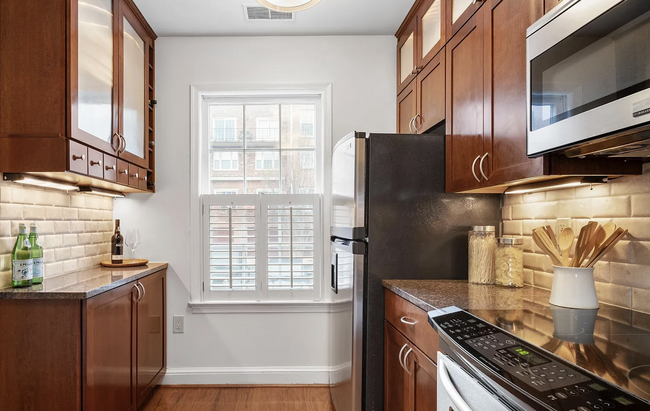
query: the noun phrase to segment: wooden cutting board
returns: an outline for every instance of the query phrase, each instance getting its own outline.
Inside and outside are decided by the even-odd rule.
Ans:
[[[114,268],[121,268],[134,267],[143,266],[148,264],[149,260],[143,259],[125,259],[122,263],[118,264],[114,264],[109,260],[101,262],[101,266],[105,267]]]

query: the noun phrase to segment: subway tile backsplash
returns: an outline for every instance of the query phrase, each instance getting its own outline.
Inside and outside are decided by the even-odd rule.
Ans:
[[[24,186],[13,183],[0,182],[0,289],[10,285],[11,277],[11,252],[14,245],[19,223],[37,223],[44,250],[45,270],[45,279],[53,281],[64,274],[99,265],[102,260],[110,259],[110,240],[113,229],[113,198],[73,193],[69,194],[62,191]]]
[[[602,302],[650,313],[650,164],[646,164],[643,176],[625,177],[614,180],[607,184],[520,195],[505,195],[502,213],[504,236],[524,236],[524,249],[525,283],[550,290],[553,278],[553,267],[550,258],[544,255],[532,240],[532,229],[544,225],[550,225],[556,231],[556,222],[558,218],[570,218],[572,227],[576,232],[590,220],[597,221],[602,224],[610,221],[629,230],[629,236],[620,242],[602,261],[597,264],[595,272],[597,293]]]

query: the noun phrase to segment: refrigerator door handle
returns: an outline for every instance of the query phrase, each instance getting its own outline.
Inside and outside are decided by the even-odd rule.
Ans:
[[[338,253],[335,253],[333,257],[334,257],[331,265],[331,289],[335,292],[333,293],[338,294]]]

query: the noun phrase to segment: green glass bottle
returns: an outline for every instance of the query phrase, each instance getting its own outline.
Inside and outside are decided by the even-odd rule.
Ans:
[[[12,287],[26,287],[31,286],[33,275],[33,262],[31,249],[31,245],[27,237],[26,226],[22,222],[19,226],[19,234],[12,252]]]
[[[37,224],[33,223],[30,226],[29,240],[31,247],[33,263],[33,275],[32,284],[39,284],[43,283],[44,271],[43,250],[39,240],[38,233]]]

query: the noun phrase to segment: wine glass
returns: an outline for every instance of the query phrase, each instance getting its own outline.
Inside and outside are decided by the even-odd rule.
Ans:
[[[134,260],[135,258],[135,252],[138,247],[140,244],[139,235],[139,231],[136,229],[132,229],[127,231],[125,238],[125,243],[131,250],[131,256]]]

